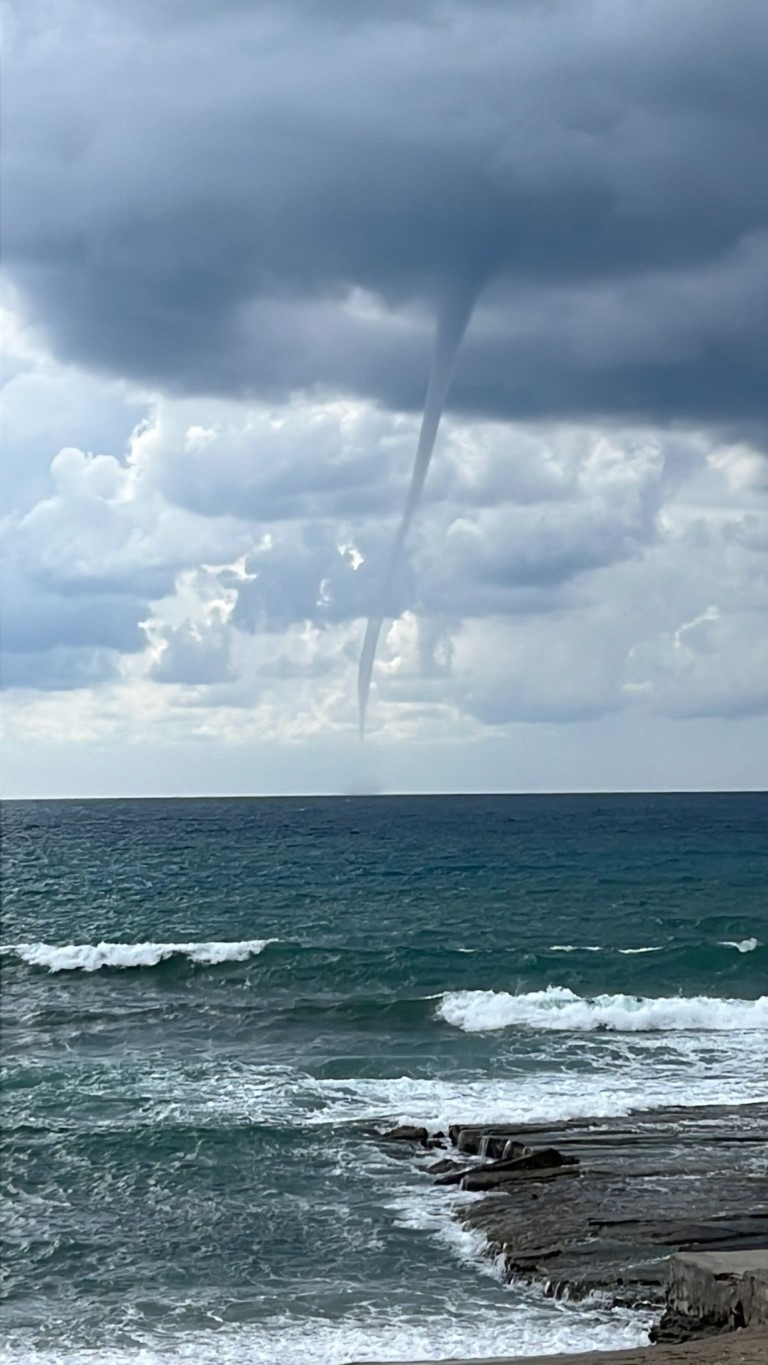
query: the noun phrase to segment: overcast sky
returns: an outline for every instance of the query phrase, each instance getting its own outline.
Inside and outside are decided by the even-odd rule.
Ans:
[[[768,5],[717,0],[99,0],[10,0],[7,4],[3,352],[5,790],[9,796],[413,790],[551,790],[765,787],[768,776]],[[411,473],[437,310],[469,287],[478,290],[428,479],[379,646],[364,748],[357,739],[356,664]]]

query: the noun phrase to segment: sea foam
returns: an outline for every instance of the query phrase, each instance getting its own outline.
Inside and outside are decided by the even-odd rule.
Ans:
[[[562,952],[567,953],[584,951],[585,952],[600,952],[604,949],[599,945],[585,945],[563,944],[555,944],[551,946],[550,952]]]
[[[614,949],[597,945],[556,944],[551,946],[550,951],[567,953],[578,952],[610,952]],[[625,955],[640,954],[663,951],[663,945],[652,945],[644,947],[617,949],[618,953]]]
[[[733,948],[741,953],[747,953],[755,950],[759,945],[758,941],[754,936],[740,941],[720,941],[720,946],[725,946]]]
[[[183,956],[193,963],[214,965],[226,962],[239,962],[260,954],[274,939],[231,941],[161,943],[149,942],[134,944],[103,941],[97,944],[54,945],[42,942],[0,946],[0,953],[14,956],[31,966],[46,968],[51,972],[78,971],[93,972],[104,968],[123,969],[152,967],[174,956]]]
[[[487,990],[452,991],[443,995],[436,1014],[447,1023],[467,1032],[483,1032],[522,1026],[538,1030],[585,1031],[601,1028],[619,1032],[694,1030],[750,1030],[768,1028],[768,995],[755,1000],[721,999],[701,996],[693,997],[640,998],[621,994],[583,998],[567,988],[550,986],[546,990],[517,994]]]
[[[365,1307],[334,1320],[286,1311],[265,1321],[241,1327],[190,1331],[182,1336],[153,1338],[142,1332],[142,1345],[104,1345],[94,1348],[71,1346],[60,1341],[54,1348],[13,1342],[0,1348],[0,1365],[194,1365],[214,1359],[222,1365],[267,1365],[301,1361],[303,1365],[344,1365],[348,1361],[383,1360],[407,1362],[434,1356],[437,1346],[443,1359],[465,1359],[479,1351],[484,1358],[508,1354],[511,1340],[524,1355],[640,1347],[647,1344],[650,1321],[646,1315],[620,1309],[604,1310],[588,1305],[571,1306],[527,1300],[484,1309],[446,1297],[445,1312],[420,1313]]]

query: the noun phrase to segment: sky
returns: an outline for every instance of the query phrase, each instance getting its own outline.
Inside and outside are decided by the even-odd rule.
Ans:
[[[768,5],[714,0],[102,0],[10,0],[6,8],[2,349],[4,794],[63,796],[765,788],[768,775]],[[424,495],[386,605],[363,744],[358,739],[356,675],[367,615],[374,612],[413,465],[438,313],[469,292],[478,298],[460,349]]]

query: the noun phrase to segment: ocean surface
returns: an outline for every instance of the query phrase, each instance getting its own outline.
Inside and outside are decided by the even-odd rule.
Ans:
[[[631,1344],[647,1339],[644,1319],[594,1303],[568,1305],[510,1287],[451,1213],[460,1193],[433,1188],[420,1159],[377,1142],[375,1131],[405,1120],[440,1128],[451,1122],[616,1115],[661,1105],[736,1104],[766,1095],[768,1026],[768,795],[711,795],[178,800],[8,803],[4,809],[2,963],[4,1253],[2,1362],[271,1362],[331,1365],[357,1358],[513,1354]]]

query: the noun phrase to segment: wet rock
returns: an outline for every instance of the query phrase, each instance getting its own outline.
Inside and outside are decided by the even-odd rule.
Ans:
[[[465,1190],[485,1190],[509,1181],[521,1179],[551,1179],[562,1173],[573,1173],[573,1168],[578,1167],[578,1158],[572,1155],[565,1154],[554,1148],[533,1148],[515,1144],[516,1155],[475,1167],[463,1167],[455,1162],[435,1183],[448,1186],[460,1183]]]
[[[549,1167],[536,1166],[531,1168],[512,1165],[508,1167],[504,1164],[504,1169],[484,1168],[466,1173],[460,1181],[462,1189],[473,1192],[490,1190],[521,1182],[546,1181],[556,1180],[564,1176],[578,1176],[580,1173],[577,1165],[557,1165]]]
[[[430,1139],[428,1130],[424,1127],[408,1125],[401,1125],[383,1134],[382,1137],[387,1141],[409,1143],[426,1148],[430,1146]]]
[[[464,1189],[489,1193],[456,1211],[463,1224],[483,1233],[493,1254],[503,1257],[508,1277],[541,1282],[553,1296],[575,1298],[598,1291],[609,1304],[663,1308],[669,1251],[745,1252],[768,1247],[768,1182],[763,1154],[768,1137],[768,1105],[756,1104],[729,1111],[725,1109],[655,1111],[616,1121],[597,1119],[515,1130],[456,1129],[456,1136],[467,1155],[489,1149],[483,1135],[515,1142],[523,1132],[530,1149],[516,1158],[467,1166],[457,1179]],[[668,1331],[691,1337],[691,1322],[673,1324],[670,1316]],[[457,1172],[445,1172],[456,1183]]]
[[[443,1176],[449,1173],[453,1174],[457,1172],[459,1177],[465,1172],[466,1168],[464,1164],[449,1158],[443,1158],[433,1163],[426,1168],[427,1172],[434,1176]],[[446,1183],[437,1180],[436,1183]]]
[[[492,1128],[476,1126],[464,1127],[454,1125],[449,1128],[449,1138],[453,1146],[463,1155],[484,1157],[490,1160],[500,1160],[521,1155],[525,1151],[526,1144],[520,1140],[518,1130],[511,1128]]]
[[[510,1159],[496,1162],[482,1169],[488,1171],[554,1169],[559,1167],[574,1166],[579,1164],[578,1157],[571,1154],[566,1154],[555,1148],[551,1147],[536,1148],[532,1147],[524,1147],[520,1154]]]
[[[450,1169],[447,1162],[445,1173],[440,1173],[434,1183],[438,1186],[453,1186],[461,1184],[464,1177],[469,1173],[469,1169],[462,1163],[450,1162]]]

